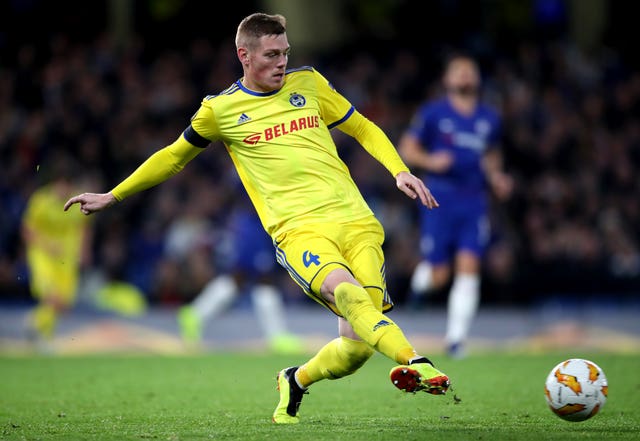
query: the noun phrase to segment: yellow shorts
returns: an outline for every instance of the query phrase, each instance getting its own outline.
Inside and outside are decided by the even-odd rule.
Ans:
[[[367,290],[374,301],[383,303],[375,306],[385,312],[394,307],[386,288],[384,255],[382,249],[385,231],[374,216],[346,224],[336,223],[327,223],[311,224],[282,233],[274,240],[277,262],[285,268],[296,283],[301,286],[306,294],[319,303],[328,308],[337,315],[342,316],[335,306],[321,297],[320,288],[326,276],[336,268],[346,268],[362,286]]]
[[[39,300],[43,300],[54,297],[57,302],[68,306],[74,303],[79,280],[79,265],[70,261],[74,259],[54,258],[49,256],[44,253],[32,250],[27,253],[27,259],[29,266],[30,288],[33,297]]]

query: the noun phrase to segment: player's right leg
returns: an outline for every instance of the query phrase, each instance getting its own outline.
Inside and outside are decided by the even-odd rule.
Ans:
[[[417,296],[421,296],[427,293],[431,288],[433,284],[433,270],[431,264],[426,260],[422,260],[415,266],[410,282],[411,292]]]
[[[269,283],[259,283],[251,288],[251,297],[257,319],[261,326],[270,348],[273,352],[283,354],[298,354],[303,352],[303,342],[298,336],[288,331],[285,313],[286,309],[282,294],[275,284]]]
[[[228,308],[236,298],[238,293],[237,284],[231,275],[221,274],[209,282],[191,303],[180,308],[177,318],[183,340],[190,344],[197,344],[201,341],[204,325],[208,319],[219,314]]]

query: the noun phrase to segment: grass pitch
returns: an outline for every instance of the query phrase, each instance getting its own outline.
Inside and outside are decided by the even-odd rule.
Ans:
[[[368,440],[637,440],[640,436],[640,355],[562,353],[541,355],[503,354],[474,355],[459,361],[434,356],[437,366],[451,377],[454,390],[445,396],[403,394],[392,386],[387,375],[393,364],[378,353],[355,375],[341,380],[316,383],[301,405],[301,424],[281,427],[270,422],[271,413],[278,400],[274,377],[281,368],[301,363],[306,358],[252,354],[218,353],[203,356],[130,356],[0,357],[0,439],[5,440],[235,440]],[[609,381],[609,398],[600,413],[590,420],[578,424],[561,420],[547,408],[543,393],[544,381],[549,371],[560,361],[573,357],[592,359],[603,369]]]

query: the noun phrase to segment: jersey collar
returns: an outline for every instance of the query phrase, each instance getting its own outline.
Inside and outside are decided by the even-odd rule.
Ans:
[[[260,92],[254,91],[245,87],[242,83],[241,79],[237,79],[236,83],[241,90],[250,95],[262,97],[271,96],[279,92],[282,89],[277,89],[272,91],[266,92]]]

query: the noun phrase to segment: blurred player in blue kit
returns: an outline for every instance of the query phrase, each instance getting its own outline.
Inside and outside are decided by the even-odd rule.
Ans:
[[[229,309],[245,293],[250,295],[253,308],[263,333],[271,350],[277,353],[300,353],[304,349],[301,339],[288,331],[285,316],[285,304],[283,300],[283,294],[277,285],[277,267],[271,239],[264,231],[255,210],[246,202],[238,200],[228,217],[218,253],[219,257],[217,261],[220,273],[207,284],[193,301],[179,310],[178,317],[183,339],[190,344],[201,343],[203,331],[207,322]]]
[[[453,267],[453,278],[448,300],[446,343],[449,354],[454,357],[464,356],[463,347],[479,305],[481,262],[490,237],[489,210],[489,190],[500,200],[510,195],[512,184],[510,177],[503,172],[502,157],[500,149],[501,124],[499,113],[480,100],[481,80],[478,65],[474,59],[464,54],[455,54],[446,60],[443,77],[445,96],[425,103],[417,110],[410,125],[399,141],[399,150],[407,164],[422,171],[426,182],[441,204],[439,210],[420,210],[420,220],[422,260],[415,268],[411,282],[413,295],[418,297],[445,287],[451,280]]]

